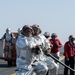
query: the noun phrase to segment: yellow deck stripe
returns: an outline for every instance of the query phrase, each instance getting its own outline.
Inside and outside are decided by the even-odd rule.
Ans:
[[[9,74],[12,75],[16,75],[16,73],[12,73],[14,74]]]

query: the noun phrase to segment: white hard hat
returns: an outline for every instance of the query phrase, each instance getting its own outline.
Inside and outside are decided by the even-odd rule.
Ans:
[[[23,28],[18,28],[18,32],[20,32],[22,29]]]
[[[57,37],[57,34],[56,33],[52,33],[51,37]]]
[[[10,28],[7,28],[6,31],[10,31]]]
[[[10,32],[10,28],[7,28],[6,31],[6,33],[9,33]]]
[[[50,33],[48,32],[46,32],[42,35],[46,36],[50,36]]]

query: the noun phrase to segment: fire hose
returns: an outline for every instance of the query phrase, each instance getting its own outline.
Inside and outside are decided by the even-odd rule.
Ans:
[[[75,70],[65,64],[59,60],[51,54],[50,54],[46,52],[45,53],[44,51],[45,55],[49,56],[62,65],[66,67],[74,72],[75,72]],[[36,47],[35,50],[38,51],[40,50],[40,46],[38,47]]]
[[[45,55],[49,56],[62,65],[66,67],[70,70],[73,70],[71,71],[75,72],[75,70],[65,64],[59,60],[51,54],[47,54]]]

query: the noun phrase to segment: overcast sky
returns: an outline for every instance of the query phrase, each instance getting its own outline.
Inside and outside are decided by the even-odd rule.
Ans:
[[[39,24],[42,30],[42,34],[46,31],[50,32],[51,35],[54,32],[56,32],[58,36],[62,42],[63,44],[67,41],[70,34],[74,34],[75,36],[75,0],[0,0],[0,37],[2,37],[2,36],[5,32],[5,31],[8,26],[11,30],[12,31],[17,31],[18,28],[23,27],[23,25],[28,24],[32,25],[33,24]]]

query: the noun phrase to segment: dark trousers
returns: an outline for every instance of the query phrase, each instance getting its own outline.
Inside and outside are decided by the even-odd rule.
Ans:
[[[65,63],[66,65],[72,67],[70,68],[74,69],[74,57],[68,57],[70,58],[65,58]],[[68,75],[68,68],[66,66],[64,69],[64,75]],[[70,71],[70,75],[74,75],[74,73],[71,69]]]

